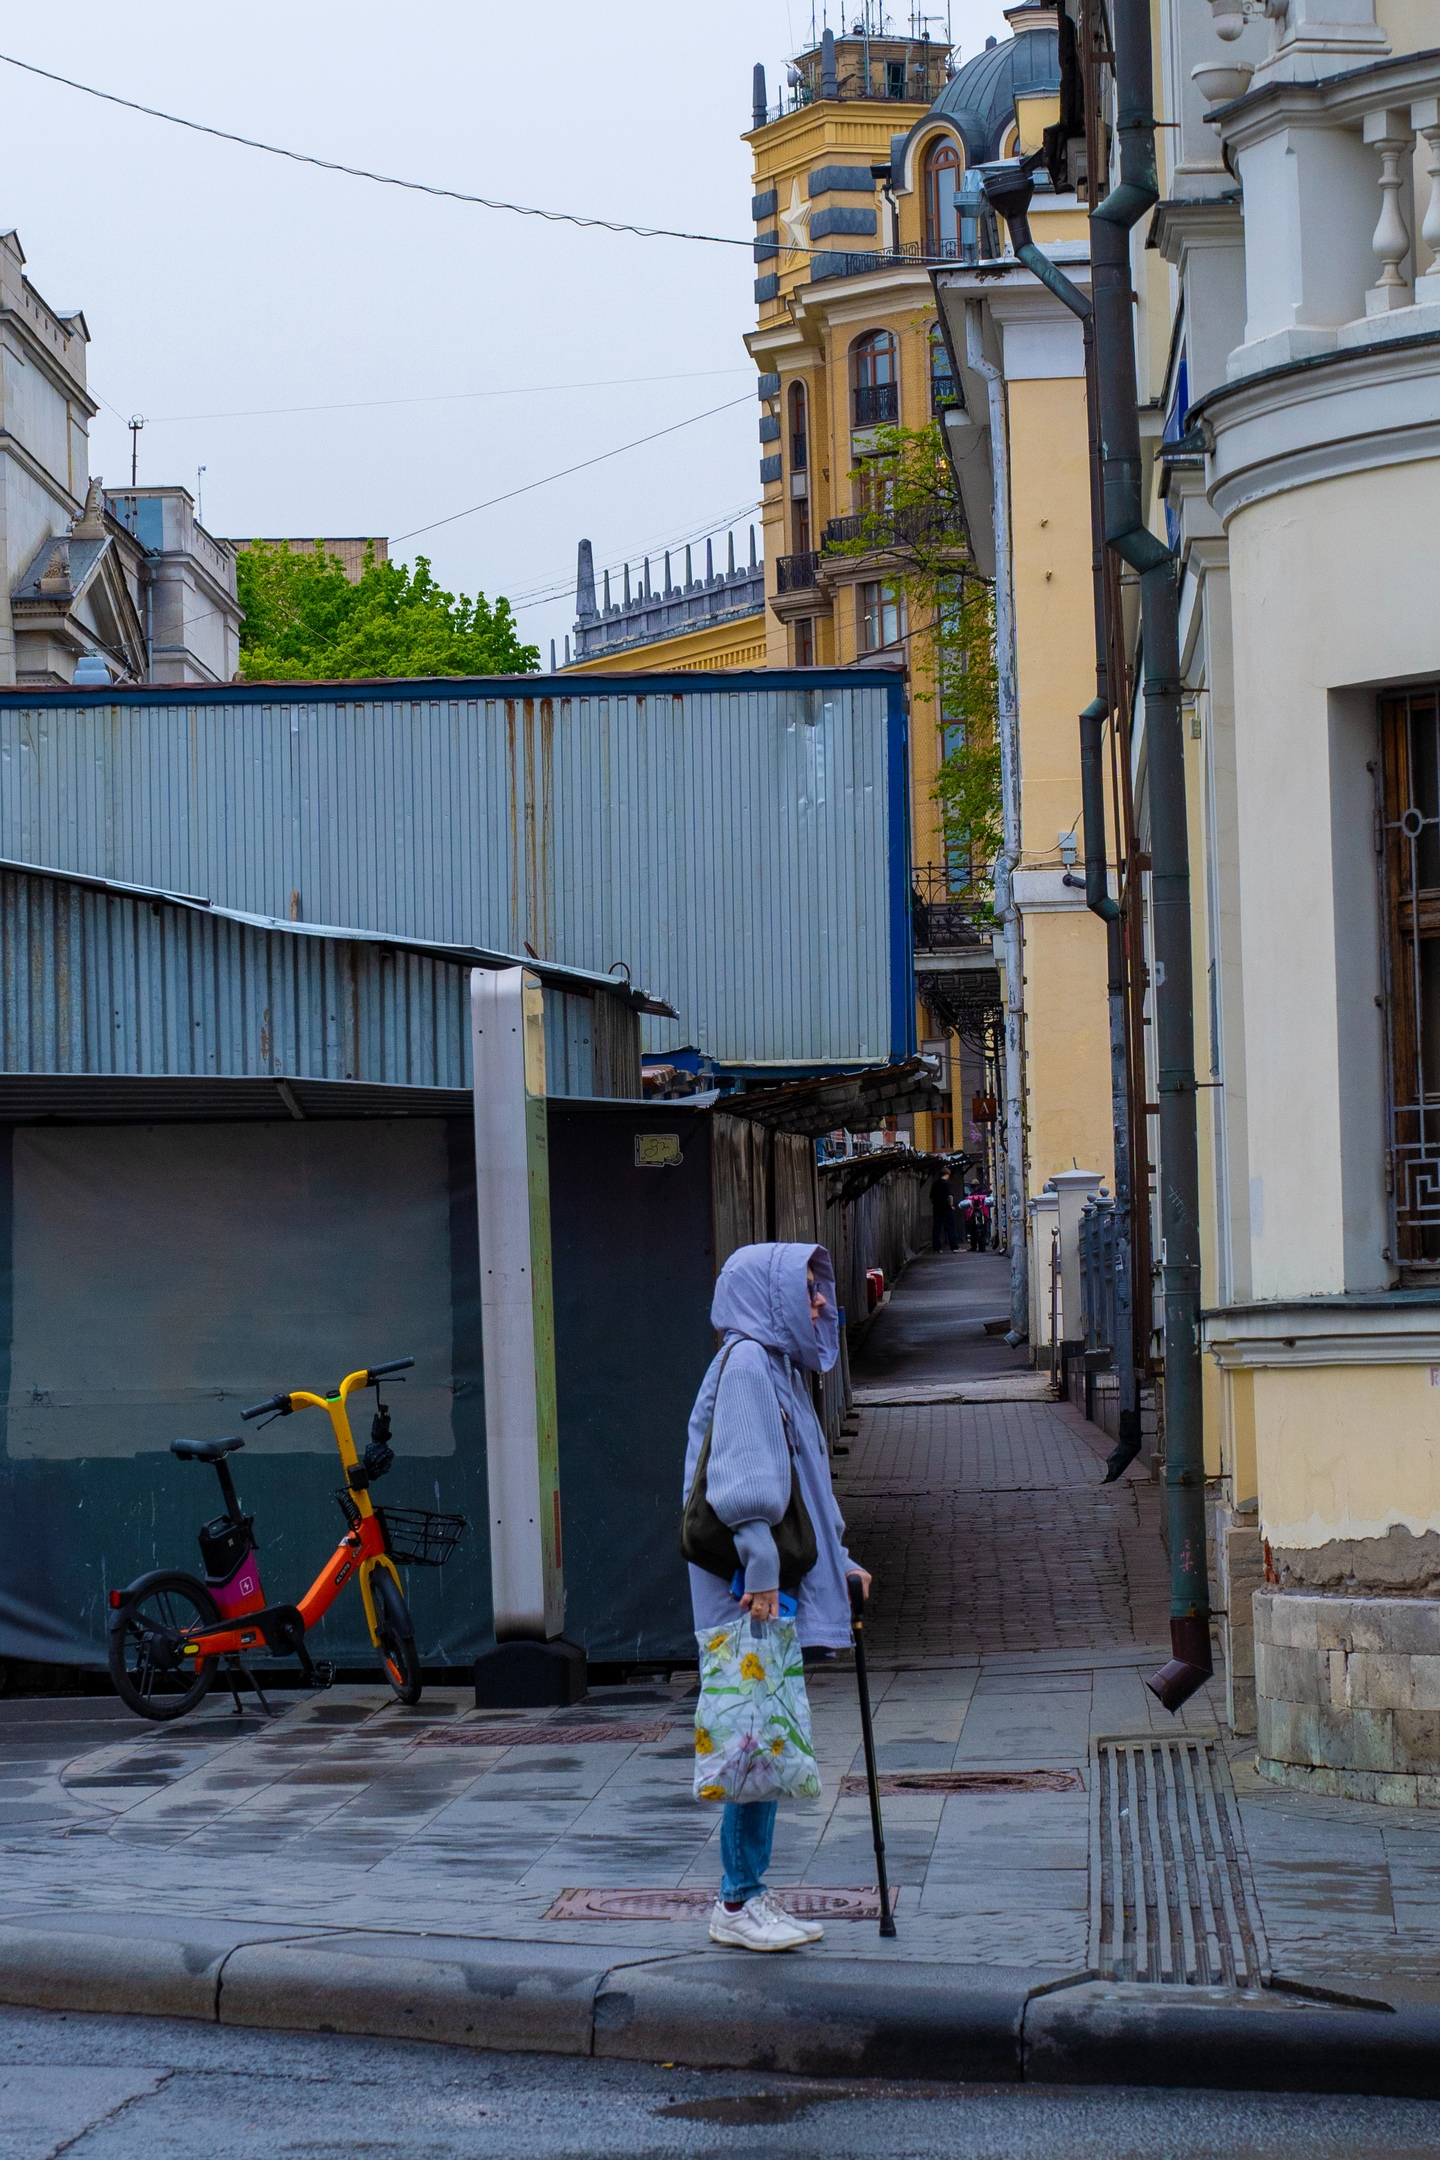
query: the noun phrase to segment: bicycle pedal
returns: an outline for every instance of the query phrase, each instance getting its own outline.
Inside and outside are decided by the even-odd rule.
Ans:
[[[330,1660],[313,1661],[309,1682],[313,1689],[324,1690],[332,1686],[335,1676],[335,1663]]]

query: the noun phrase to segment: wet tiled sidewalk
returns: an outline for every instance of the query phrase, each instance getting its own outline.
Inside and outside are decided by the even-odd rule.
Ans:
[[[271,1724],[216,1697],[174,1729],[143,1727],[111,1700],[26,1700],[0,1705],[0,1919],[39,1915],[75,1927],[87,1912],[126,1913],[140,1933],[180,1916],[309,1931],[358,1928],[682,1952],[704,1942],[696,1919],[547,1919],[563,1890],[713,1888],[718,1812],[691,1800],[693,1675],[670,1679],[593,1692],[543,1745],[509,1744],[517,1713],[476,1713],[468,1691],[438,1689],[407,1711],[377,1687],[278,1697],[284,1713]],[[812,1954],[1084,1970],[1089,1942],[1091,1748],[1098,1737],[1215,1731],[1224,1691],[1218,1680],[1172,1721],[1142,1684],[1168,1650],[1158,1491],[1143,1475],[1101,1487],[1105,1438],[1067,1406],[1028,1402],[870,1409],[836,1479],[853,1549],[877,1574],[871,1629],[876,1732],[882,1772],[1069,1771],[1059,1790],[897,1791],[884,1803],[891,1876],[900,1889],[897,1939],[881,1943],[872,1922],[836,1921]],[[1440,1975],[1440,1820],[1435,1815],[1298,1796],[1263,1784],[1252,1770],[1253,1742],[1225,1742],[1274,1970],[1283,1977],[1362,1991],[1367,1978],[1424,1989]],[[862,1766],[854,1674],[848,1658],[811,1670],[811,1695],[824,1798],[781,1810],[771,1881],[780,1886],[852,1890],[875,1882],[866,1798],[839,1789]],[[971,1306],[984,1310],[993,1259],[943,1255],[912,1270],[931,1330],[938,1285],[969,1279]],[[658,1738],[566,1739],[566,1721],[660,1728]],[[428,1736],[465,1731],[477,1744],[432,1744]],[[884,1320],[903,1312],[908,1276]]]

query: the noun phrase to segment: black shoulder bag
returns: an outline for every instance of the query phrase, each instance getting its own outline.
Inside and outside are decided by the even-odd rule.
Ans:
[[[683,1514],[680,1548],[684,1560],[729,1582],[743,1567],[732,1529],[722,1521],[708,1500],[707,1475],[714,1418],[725,1363],[730,1351],[727,1347],[721,1367],[698,1462]],[[818,1550],[815,1529],[802,1495],[794,1449],[790,1442],[788,1417],[783,1407],[781,1413],[791,1465],[791,1484],[788,1504],[779,1522],[771,1526],[779,1558],[780,1588],[793,1592],[817,1562]]]

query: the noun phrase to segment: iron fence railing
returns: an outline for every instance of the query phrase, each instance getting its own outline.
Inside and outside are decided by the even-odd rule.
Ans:
[[[1123,1214],[1112,1197],[1097,1195],[1086,1202],[1079,1224],[1078,1249],[1081,1283],[1083,1336],[1087,1352],[1099,1363],[1102,1353],[1106,1363],[1116,1363],[1116,1353],[1128,1332],[1128,1261]],[[1122,1308],[1127,1309],[1122,1328]]]
[[[861,427],[897,422],[899,417],[899,389],[895,382],[855,386],[853,393],[854,426]]]
[[[819,555],[815,551],[777,558],[777,593],[814,589],[817,582]]]
[[[927,502],[889,513],[857,513],[826,521],[822,533],[823,546],[827,551],[865,542],[877,550],[932,539],[961,541],[965,535],[959,503]]]

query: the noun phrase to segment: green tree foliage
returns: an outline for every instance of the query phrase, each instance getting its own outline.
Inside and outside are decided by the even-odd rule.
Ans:
[[[237,582],[244,618],[240,638],[241,674],[251,680],[321,680],[531,673],[538,668],[539,648],[521,643],[507,599],[499,598],[492,607],[482,592],[472,601],[439,588],[423,555],[413,566],[377,561],[368,550],[360,580],[351,584],[339,559],[317,542],[309,552],[257,541],[237,558]]]
[[[933,796],[940,808],[944,844],[956,897],[969,899],[978,917],[988,918],[993,904],[993,866],[1002,838],[993,587],[976,573],[968,556],[961,505],[938,418],[922,429],[885,426],[874,431],[874,450],[852,474],[861,506],[859,536],[844,547],[852,555],[884,554],[884,577],[903,597],[914,680],[934,695],[942,734],[942,755]]]

